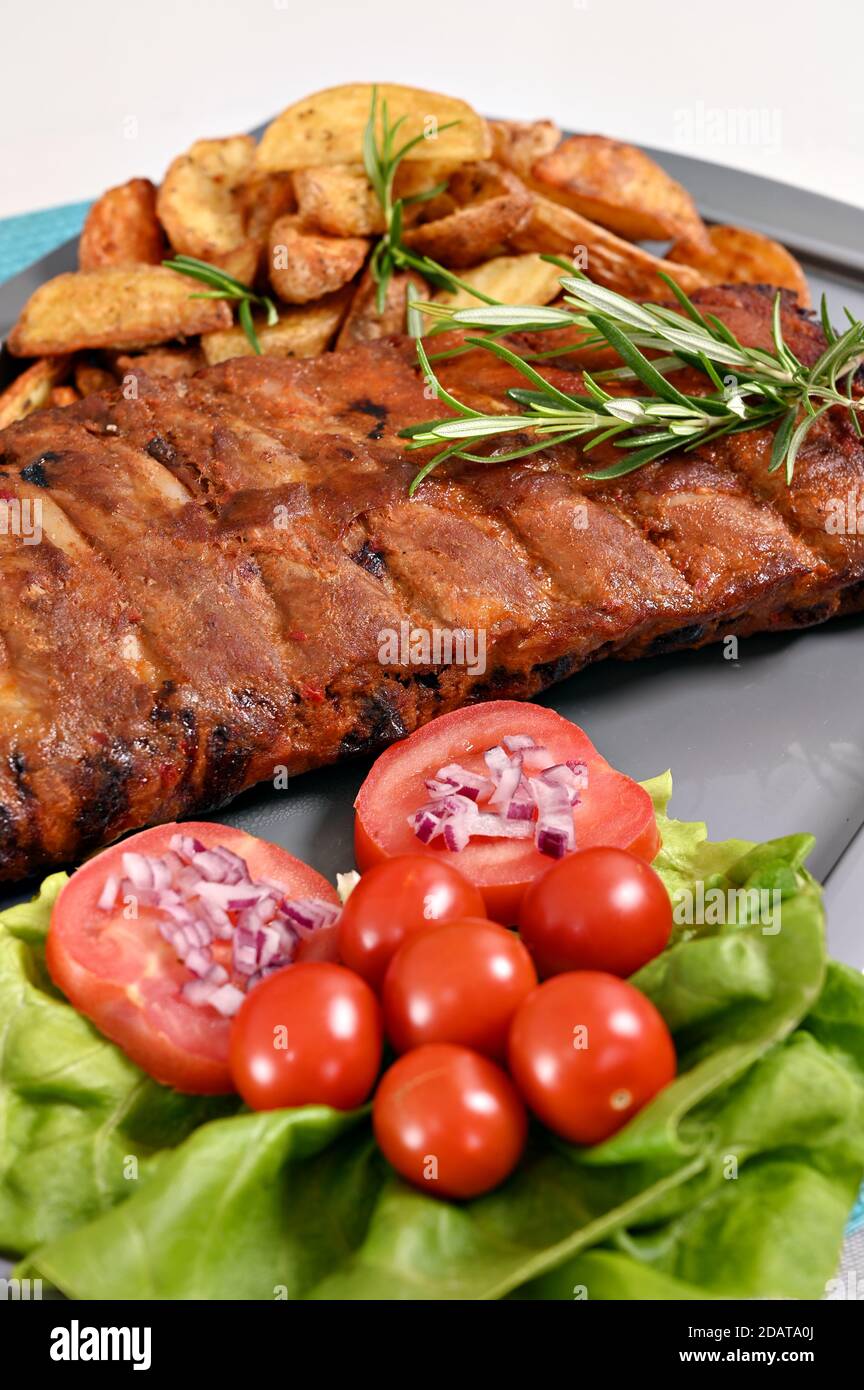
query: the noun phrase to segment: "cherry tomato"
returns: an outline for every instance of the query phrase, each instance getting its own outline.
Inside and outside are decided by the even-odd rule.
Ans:
[[[456,867],[423,854],[412,854],[387,860],[366,872],[349,897],[339,920],[339,948],[342,961],[376,988],[380,986],[391,958],[407,936],[437,921],[484,916],[483,900],[477,889],[465,880]]]
[[[527,1134],[527,1120],[524,1107],[509,1077],[489,1059],[469,1049],[449,1044],[426,1044],[400,1057],[383,1076],[373,1103],[373,1130],[385,1157],[403,1178],[430,1195],[459,1199],[479,1196],[499,1185],[513,1170],[523,1151]]]
[[[232,1027],[230,1057],[233,1080],[242,1098],[253,1109],[262,1110],[318,1104],[346,1111],[362,1104],[371,1091],[380,1067],[383,1041],[380,1007],[372,990],[356,975],[342,966],[324,962],[304,962],[278,971],[251,990],[241,1006]]]
[[[402,1052],[428,1042],[459,1043],[504,1061],[509,1027],[517,1007],[537,984],[537,975],[527,950],[514,933],[489,921],[467,919],[437,926],[408,938],[393,957],[385,977],[382,994],[386,1034],[397,1051]]]
[[[601,970],[626,978],[662,951],[670,939],[673,923],[671,902],[662,880],[648,864],[624,850],[606,847],[581,850],[559,861],[527,888],[520,912],[520,933],[542,977],[574,970]]]
[[[186,1093],[220,1093],[234,1090],[228,1061],[230,1020],[208,1007],[197,1007],[182,997],[182,986],[194,977],[159,931],[164,918],[156,909],[140,907],[136,919],[127,920],[121,907],[107,912],[96,907],[106,881],[113,873],[122,878],[121,855],[128,851],[159,857],[167,852],[172,835],[180,833],[196,838],[208,847],[221,845],[244,858],[254,879],[270,879],[284,886],[287,897],[316,897],[338,904],[336,892],[322,876],[283,849],[236,829],[216,823],[185,822],[156,827],[124,839],[81,866],[64,886],[54,906],[46,947],[46,961],[53,981],[74,1006],[153,1078]]]
[[[573,816],[578,846],[611,845],[625,848],[650,862],[661,846],[651,799],[642,787],[610,766],[579,727],[545,707],[514,701],[496,701],[467,707],[439,717],[380,754],[365,780],[355,802],[355,854],[361,871],[395,855],[419,851],[439,863],[451,864],[480,889],[486,903],[484,915],[510,926],[517,921],[520,902],[528,884],[550,865],[549,858],[537,851],[532,840],[475,838],[459,853],[442,849],[440,839],[423,848],[408,823],[409,816],[428,799],[424,784],[440,767],[455,762],[472,772],[486,772],[482,754],[508,734],[525,733],[548,750],[553,764],[577,759],[587,763],[587,785]]]
[[[512,1023],[509,1045],[510,1070],[521,1095],[540,1121],[568,1141],[588,1145],[600,1143],[618,1130],[661,1089],[672,1081],[677,1071],[674,1045],[663,1018],[652,1003],[630,983],[605,973],[582,971],[559,975],[543,983],[524,1001]]]

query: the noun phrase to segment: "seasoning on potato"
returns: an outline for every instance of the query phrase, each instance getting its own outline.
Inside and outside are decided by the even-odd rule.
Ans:
[[[110,267],[84,272],[70,272],[51,279],[34,292],[9,335],[7,345],[13,356],[48,356],[99,347],[141,347],[232,325],[232,314],[223,300],[193,298],[189,279],[162,267],[143,266],[126,268]]]
[[[79,269],[86,271],[111,266],[130,266],[138,264],[160,264],[166,253],[166,238],[156,212],[157,190],[149,179],[136,178],[109,190],[90,207],[80,238],[78,256]]]

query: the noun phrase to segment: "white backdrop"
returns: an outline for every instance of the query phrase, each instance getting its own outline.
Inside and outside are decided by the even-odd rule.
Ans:
[[[3,17],[0,141],[0,216],[87,198],[136,173],[158,179],[171,157],[197,137],[246,131],[307,92],[348,79],[398,80],[461,94],[487,113],[552,117],[573,129],[609,133],[762,173],[864,206],[864,81],[861,76],[864,5],[860,0],[660,0],[364,0],[146,0],[0,0]]]

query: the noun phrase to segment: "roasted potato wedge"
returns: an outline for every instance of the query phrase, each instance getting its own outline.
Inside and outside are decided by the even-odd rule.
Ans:
[[[536,254],[499,256],[466,271],[460,278],[484,294],[505,304],[548,304],[559,294],[562,271]],[[433,296],[435,302],[454,308],[477,307],[479,301],[466,290],[461,289],[453,293],[440,291]]]
[[[419,194],[427,195],[434,190],[447,184],[457,168],[462,166],[457,164],[427,160],[420,163],[402,162],[397,169],[394,182],[394,197],[405,200],[416,199]],[[418,221],[430,220],[430,203],[424,199],[418,202],[403,204],[403,220],[405,226],[414,226]],[[454,211],[456,205],[454,200],[448,211]]]
[[[762,283],[792,290],[803,307],[810,307],[812,302],[805,274],[798,260],[779,243],[752,230],[732,226],[716,225],[708,229],[711,250],[708,255],[694,254],[693,247],[676,243],[668,253],[669,259],[698,269],[712,284],[731,283]],[[674,273],[680,275],[680,265]]]
[[[336,343],[338,349],[348,348],[389,335],[405,333],[407,324],[407,297],[409,286],[413,286],[412,297],[417,300],[429,298],[430,288],[420,275],[414,272],[397,272],[391,275],[386,288],[386,296],[383,312],[379,315],[377,307],[377,284],[367,268],[354,293],[350,308]]]
[[[197,286],[191,279],[159,266],[107,267],[99,270],[61,274],[39,287],[29,299],[6,342],[11,353],[18,356],[48,356],[96,347],[141,347],[232,325],[231,308],[222,300],[192,298]]]
[[[138,264],[160,264],[166,253],[165,236],[156,213],[156,189],[149,179],[135,178],[104,193],[90,208],[83,227],[78,247],[78,262],[80,270],[91,270],[109,266],[130,266]]]
[[[78,392],[73,386],[67,384],[55,387],[51,392],[50,403],[52,407],[61,408],[73,404],[81,398]]]
[[[197,141],[171,164],[157,195],[157,213],[175,251],[202,259],[220,267],[246,284],[252,283],[257,270],[261,252],[261,243],[248,235],[241,189],[253,172],[255,143],[252,137],[243,135],[221,139]]]
[[[297,205],[292,175],[286,173],[268,174],[253,173],[238,189],[239,204],[244,221],[247,237],[263,250],[266,246],[270,228],[279,217],[295,212]]]
[[[331,237],[307,230],[298,217],[288,216],[277,220],[270,231],[268,269],[271,285],[280,298],[289,303],[307,303],[338,290],[355,276],[363,264],[369,248],[368,240],[358,237]]]
[[[118,380],[109,368],[98,363],[84,360],[76,363],[73,376],[76,389],[82,397],[98,392],[115,389]]]
[[[635,299],[669,299],[670,290],[659,277],[660,270],[673,276],[687,293],[709,283],[701,271],[656,257],[637,245],[621,239],[609,230],[558,204],[536,196],[527,222],[509,239],[513,249],[525,252],[533,251],[570,257],[597,282]]]
[[[551,120],[539,120],[532,122],[504,121],[489,121],[493,157],[498,163],[511,170],[524,180],[530,179],[534,163],[556,149],[562,138],[561,129]]]
[[[336,334],[348,308],[351,291],[343,289],[312,304],[285,308],[281,310],[278,323],[269,327],[263,319],[255,324],[263,354],[267,356],[294,358],[314,356],[325,351]],[[242,329],[238,326],[231,329],[202,335],[201,344],[207,363],[211,365],[239,356],[253,355],[254,350]]]
[[[706,229],[689,194],[642,150],[628,144],[597,135],[578,135],[569,137],[533,164],[529,183],[543,195],[631,240],[674,240],[699,248],[709,249]]]
[[[352,164],[361,158],[363,136],[371,108],[373,84],[355,83],[322,90],[289,107],[267,127],[257,150],[257,167],[266,171],[295,170],[319,166]],[[379,112],[386,101],[390,123],[403,119],[399,132],[400,144],[425,133],[426,137],[408,155],[410,162],[434,161],[456,163],[486,157],[491,151],[491,137],[486,123],[465,101],[407,86],[385,83],[378,85]],[[452,120],[459,123],[446,130],[441,128]]]
[[[165,377],[172,380],[182,380],[192,376],[206,364],[202,348],[197,343],[181,346],[169,345],[133,355],[117,353],[113,365],[117,379],[121,380],[131,372],[140,371],[150,376]]]
[[[444,197],[454,204],[456,210],[437,215],[442,210],[430,204],[432,218],[405,232],[403,242],[419,254],[428,256],[442,264],[456,268],[476,265],[502,250],[511,236],[522,226],[530,214],[533,196],[513,173],[487,161],[464,165],[452,175]]]
[[[0,430],[8,426],[51,403],[52,392],[69,372],[70,357],[64,356],[43,358],[35,362],[18,376],[0,395]]]
[[[385,228],[383,211],[361,165],[324,165],[298,170],[293,177],[300,217],[312,229],[334,236],[369,236],[382,234]]]

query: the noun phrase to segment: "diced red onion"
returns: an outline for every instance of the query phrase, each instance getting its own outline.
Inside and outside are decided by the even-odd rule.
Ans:
[[[198,946],[189,951],[184,962],[187,968],[195,975],[202,978],[207,976],[213,961],[209,948],[202,946]]]
[[[470,818],[462,812],[450,817],[443,823],[442,830],[445,845],[448,850],[455,852],[461,852],[467,845],[471,837],[471,828],[478,817]]]
[[[338,906],[313,898],[304,899],[286,900],[281,904],[281,911],[289,923],[302,937],[306,937],[323,928],[333,926],[341,910]]]
[[[501,773],[511,765],[511,759],[506,750],[500,745],[489,749],[484,754],[484,760],[491,773],[493,778],[496,782]]]
[[[121,859],[124,875],[130,882],[134,890],[142,890],[167,887],[170,882],[170,877],[167,870],[161,876],[163,882],[157,882],[157,876],[154,866],[161,862],[138,852],[124,851]]]
[[[512,761],[503,769],[499,776],[497,785],[489,800],[489,804],[501,808],[502,814],[506,816],[509,805],[519,787],[522,777],[521,762]]]
[[[243,991],[230,983],[218,987],[207,1002],[224,1017],[232,1017],[236,1015],[245,997]]]
[[[527,734],[506,735],[501,743],[483,752],[489,778],[472,773],[456,762],[441,768],[424,784],[431,798],[407,819],[420,843],[429,844],[441,837],[447,850],[462,852],[474,836],[530,838],[533,833],[538,851],[556,858],[576,848],[572,808],[580,803],[580,792],[586,783],[586,765],[576,759],[552,765],[549,751]],[[526,768],[536,775],[525,777]]]
[[[436,807],[434,802],[421,807],[418,811],[408,818],[408,822],[421,843],[428,844],[440,830],[447,813]]]
[[[150,856],[127,850],[122,853],[123,878],[116,874],[108,875],[97,903],[100,910],[113,911],[120,896],[134,896],[139,904],[159,912],[158,931],[193,977],[182,986],[182,997],[196,1006],[210,1005],[226,1018],[236,1013],[247,989],[292,962],[300,939],[336,922],[341,907],[313,898],[287,899],[282,885],[272,880],[253,881],[246,861],[224,846],[205,847],[195,836],[173,835],[163,856]],[[231,972],[212,955],[213,940],[231,941]],[[461,793],[455,799],[476,813],[476,804]]]
[[[494,813],[482,813],[471,822],[471,835],[481,835],[494,838],[530,838],[533,832],[531,822],[515,820],[509,820],[502,816]]]
[[[205,846],[197,838],[182,834],[175,834],[168,843],[171,851],[179,856],[187,864],[191,862],[195,854],[204,852]]]
[[[109,910],[115,906],[120,886],[120,879],[118,875],[112,874],[107,877],[106,881],[97,903],[97,908],[103,910]]]
[[[494,785],[488,778],[468,770],[457,763],[453,763],[439,769],[434,778],[427,781],[426,786],[431,796],[435,797],[448,795],[454,792],[464,795],[475,801],[491,793]]]
[[[529,822],[534,818],[535,804],[528,784],[523,777],[517,790],[510,802],[505,813],[506,820]]]
[[[569,788],[559,781],[544,781],[541,776],[528,780],[537,805],[538,817],[535,833],[535,843],[541,852],[557,858],[575,848],[575,838]]]
[[[562,787],[568,794],[569,803],[572,807],[580,802],[580,790],[585,786],[585,765],[576,763],[564,763],[545,768],[537,774],[537,779],[547,785]]]
[[[217,983],[210,980],[195,978],[184,983],[181,989],[181,994],[184,999],[195,1007],[201,1007],[210,1004],[219,987]]]
[[[540,852],[554,858],[562,857],[575,848],[573,833],[572,822],[566,823],[562,820],[558,824],[553,824],[550,818],[543,821],[538,821],[535,843]]]

